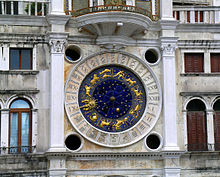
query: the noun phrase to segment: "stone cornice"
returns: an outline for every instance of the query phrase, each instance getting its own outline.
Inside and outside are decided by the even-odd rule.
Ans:
[[[10,90],[6,89],[8,90],[4,89],[6,90],[0,90],[0,94],[36,94],[40,92],[40,90],[34,89],[19,90]]]
[[[220,75],[220,73],[183,73],[181,74],[180,75],[180,76],[185,77],[219,77]]]
[[[178,47],[181,48],[191,48],[189,49],[195,48],[193,49],[197,48],[195,49],[203,48],[201,49],[207,48],[216,49],[214,48],[220,49],[220,40],[179,40],[178,43]]]
[[[212,96],[219,95],[220,95],[220,92],[180,92],[180,95],[183,96],[209,96],[214,95]]]
[[[0,41],[3,43],[22,43],[29,44],[44,43],[48,42],[48,40],[45,34],[38,34],[34,33],[36,34],[26,33],[16,33],[18,34],[12,33],[0,33]]]
[[[33,16],[21,15],[17,16],[19,15],[0,15],[0,25],[4,25],[19,26],[40,26],[47,27],[48,25],[48,24],[45,17],[37,16]]]
[[[179,24],[176,29],[176,32],[190,32],[188,33],[196,32],[194,33],[201,32],[205,32],[210,33],[208,32],[214,33],[218,33],[220,30],[220,24],[195,24],[189,23],[191,24]]]
[[[4,70],[6,71],[1,70],[0,73],[1,74],[16,75],[36,75],[40,72],[39,71],[25,70],[6,70],[8,71]]]
[[[46,19],[49,25],[50,24],[51,26],[51,24],[60,25],[65,25],[71,17],[70,15],[54,15],[50,14],[46,16]]]
[[[98,23],[115,22],[129,23],[142,26],[143,27],[146,29],[148,29],[152,24],[156,24],[156,22],[152,22],[152,21],[149,17],[139,14],[127,12],[100,12],[98,13],[88,14],[74,18],[71,19],[69,23],[70,26],[75,27],[81,27],[86,25]]]
[[[177,26],[179,23],[178,21],[174,20],[159,20],[159,25],[160,23],[161,30],[175,30]]]

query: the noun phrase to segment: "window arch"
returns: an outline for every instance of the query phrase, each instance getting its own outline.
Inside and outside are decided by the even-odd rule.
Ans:
[[[220,99],[219,99],[214,103],[213,107],[214,113],[214,132],[215,146],[215,150],[220,150]]]
[[[191,151],[206,151],[207,149],[207,132],[206,115],[205,111],[206,109],[205,104],[199,99],[194,99],[189,102],[186,108],[187,110],[187,128],[188,146],[188,150]]]
[[[10,147],[9,153],[26,153],[31,151],[31,146],[32,138],[31,134],[32,130],[32,126],[31,108],[32,108],[30,103],[25,99],[20,99],[18,98],[12,102],[10,106],[9,123],[9,149]]]

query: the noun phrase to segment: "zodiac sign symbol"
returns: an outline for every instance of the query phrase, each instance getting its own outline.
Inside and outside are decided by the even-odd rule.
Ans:
[[[99,82],[99,77],[97,77],[97,74],[94,74],[93,78],[90,82],[93,86],[98,80]]]
[[[114,126],[116,130],[120,129],[120,126],[125,123],[126,120],[127,122],[128,118],[124,118],[124,120],[115,120],[118,122],[113,125]]]
[[[83,108],[83,110],[87,110],[85,111],[91,110],[96,108],[96,100],[92,99],[86,99],[88,100],[84,100],[81,102],[86,104],[82,106],[79,108]]]
[[[130,84],[131,87],[133,85],[136,84],[136,81],[132,81],[130,78],[125,80],[128,81]]]
[[[90,87],[86,85],[85,84],[86,94],[87,95],[90,97],[91,97],[90,93],[91,89],[91,87]]]
[[[101,72],[100,73],[100,74],[104,74],[103,77],[104,78],[111,77],[111,75],[105,74],[103,73],[107,73],[112,71],[110,69],[106,69]]]
[[[136,114],[136,119],[139,115],[139,113],[138,112],[140,108],[141,107],[137,104],[135,108],[135,109],[130,111],[129,114],[133,114],[132,115]]]
[[[104,126],[109,126],[110,124],[110,122],[101,121],[100,127],[102,128]]]
[[[99,73],[102,74],[103,74],[107,72],[111,72],[111,70],[110,69],[106,69],[101,72]]]
[[[91,117],[90,115],[90,119],[93,121],[91,122],[95,122],[98,118],[97,114],[95,113],[93,113]]]
[[[140,90],[140,93],[138,89],[133,89],[133,90],[137,97],[141,96],[143,94]]]
[[[119,71],[118,73],[113,76],[116,77],[118,76],[119,80],[121,77],[123,80],[125,73],[124,75],[124,71]]]
[[[104,78],[111,77],[111,75],[104,74],[103,77]]]

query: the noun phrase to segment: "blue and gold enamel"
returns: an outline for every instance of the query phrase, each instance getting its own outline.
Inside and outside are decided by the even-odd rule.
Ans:
[[[81,112],[87,121],[93,126],[103,131],[110,132],[121,132],[126,130],[132,127],[139,121],[143,114],[145,109],[146,103],[146,95],[144,87],[142,83],[138,77],[133,73],[129,70],[123,67],[114,65],[110,65],[96,69],[87,75],[83,81],[80,87],[78,100]]]

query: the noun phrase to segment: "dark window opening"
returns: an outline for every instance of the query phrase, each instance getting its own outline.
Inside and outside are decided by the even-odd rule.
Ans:
[[[32,124],[31,111],[31,107],[28,101],[22,99],[18,99],[14,101],[13,101],[11,105],[10,104],[9,124],[9,153],[27,153],[32,151],[32,146],[31,148],[32,140]]]
[[[185,72],[188,73],[199,73],[204,72],[204,54],[202,53],[186,53],[184,54],[184,58]]]
[[[201,100],[197,99],[190,101],[187,106],[187,126],[188,144],[188,151],[207,151],[207,127],[206,120],[205,105]]]
[[[81,141],[79,137],[76,135],[70,135],[66,138],[65,143],[66,147],[69,149],[74,151],[75,150],[79,149],[81,145]]]
[[[155,149],[159,148],[161,141],[160,143],[160,139],[157,135],[151,134],[153,135],[149,135],[146,140],[146,142],[147,146],[151,149]]]
[[[148,50],[147,50],[145,54],[145,58],[149,64],[150,63],[153,64],[157,62],[158,60],[158,55],[156,51],[152,49]]]
[[[195,22],[198,22],[198,11],[195,11]]]
[[[214,131],[215,145],[215,149],[216,151],[220,151],[220,99],[216,101],[213,107],[214,111]]]
[[[187,21],[189,24],[190,20],[190,11],[187,11]]]
[[[65,52],[65,55],[67,59],[71,61],[75,61],[79,60],[81,56],[80,49],[79,49],[74,46],[71,46],[67,48]]]
[[[27,49],[15,48],[11,48],[10,51],[10,68],[11,70],[16,69],[32,69],[32,49]]]
[[[204,22],[204,14],[203,13],[205,12],[201,11],[200,12],[200,22]]]
[[[211,72],[220,72],[220,53],[211,53]]]

